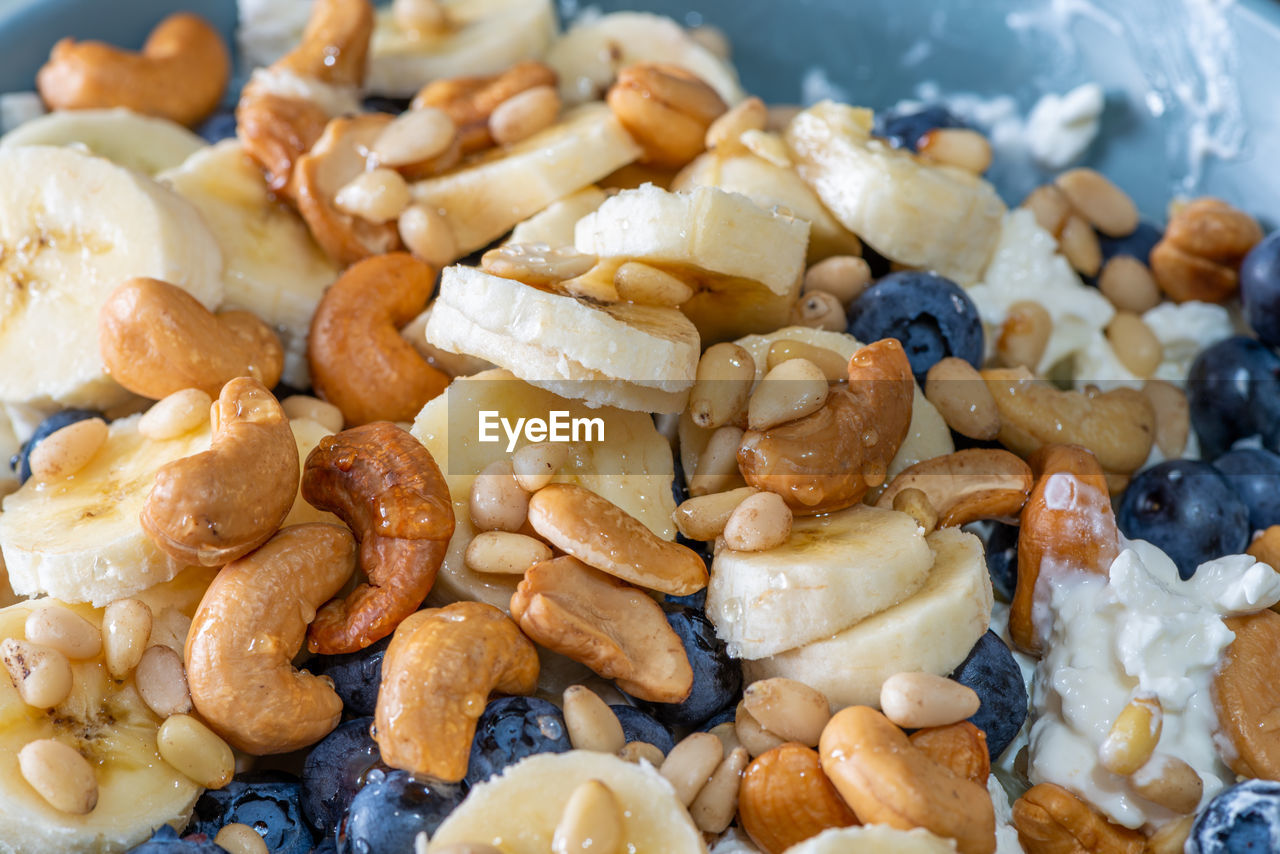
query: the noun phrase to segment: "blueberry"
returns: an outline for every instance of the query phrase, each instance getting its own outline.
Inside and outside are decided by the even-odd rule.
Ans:
[[[990,532],[983,538],[987,566],[995,593],[1002,601],[1011,602],[1015,591],[1017,579],[1017,550],[1020,527],[1016,525],[1009,525],[998,522],[992,522]]]
[[[234,106],[226,108],[221,108],[207,119],[197,128],[196,132],[210,144],[215,144],[226,139],[235,138],[237,131],[237,123]]]
[[[952,281],[932,273],[908,271],[888,274],[869,288],[850,306],[848,332],[867,344],[883,338],[896,338],[901,342],[917,380],[922,385],[929,368],[945,357],[959,357],[979,368],[984,355],[983,328],[976,308],[966,293]]]
[[[554,704],[540,698],[516,696],[500,698],[489,703],[479,719],[472,745],[466,779],[468,786],[482,782],[523,758],[538,753],[566,753],[571,747],[562,713]]]
[[[696,726],[737,701],[740,693],[742,680],[740,663],[729,656],[725,644],[716,637],[714,627],[700,610],[676,604],[665,604],[667,620],[682,642],[693,671],[693,686],[690,694],[683,702],[671,704],[637,701],[637,706],[668,727]]]
[[[14,455],[10,462],[11,469],[16,472],[20,483],[24,483],[31,475],[29,460],[31,452],[40,441],[62,428],[83,420],[94,418],[106,418],[101,412],[85,409],[66,409],[53,414],[41,421],[29,439],[22,447],[19,453]]]
[[[611,705],[622,726],[626,742],[639,741],[648,743],[657,747],[665,754],[669,753],[675,744],[674,736],[666,726],[650,715],[634,707],[625,705]]]
[[[373,717],[362,717],[343,723],[310,751],[305,760],[302,775],[302,807],[305,818],[320,837],[332,834],[361,785],[364,774],[380,763],[380,750],[370,734]]]
[[[1149,264],[1149,253],[1164,235],[1157,226],[1145,221],[1141,221],[1135,231],[1123,237],[1112,237],[1099,233],[1098,238],[1103,263],[1117,256],[1124,255],[1134,258],[1145,264]]]
[[[1248,509],[1231,488],[1221,473],[1210,464],[1192,460],[1169,460],[1148,468],[1134,477],[1125,491],[1117,511],[1117,522],[1122,533],[1128,538],[1147,540],[1169,555],[1184,580],[1190,578],[1201,563],[1223,556],[1241,553],[1248,544],[1250,531]]]
[[[1272,346],[1280,346],[1280,231],[1275,231],[1258,244],[1246,255],[1239,272],[1240,289],[1245,320],[1263,342]]]
[[[1002,754],[1016,736],[1028,715],[1028,696],[1021,670],[1008,647],[993,631],[987,631],[977,642],[966,658],[952,674],[951,678],[973,689],[979,696],[981,704],[977,713],[968,720],[985,733],[990,757],[993,761]]]
[[[226,854],[226,850],[212,842],[206,835],[200,834],[185,838],[180,838],[175,830],[170,825],[163,825],[158,828],[150,839],[129,850],[128,854]]]
[[[1188,373],[1187,390],[1192,425],[1199,440],[1202,457],[1211,460],[1225,452],[1237,440],[1263,433],[1264,444],[1275,451],[1280,423],[1280,357],[1259,341],[1240,335],[1215,343],[1198,354]]]
[[[727,723],[733,723],[736,718],[736,711],[737,709],[736,704],[724,709],[705,721],[699,726],[699,730],[704,731],[709,731],[720,724]]]
[[[414,851],[415,837],[423,832],[432,837],[444,820],[463,799],[466,789],[460,784],[416,779],[407,772],[374,770],[369,773],[368,781],[352,801],[347,817],[337,835],[338,851],[347,854],[384,854]]]
[[[1186,847],[1187,854],[1257,854],[1280,851],[1280,783],[1262,779],[1250,779],[1224,790],[1212,799],[1195,820]]]
[[[363,109],[367,112],[379,112],[397,115],[409,109],[412,99],[386,96],[373,94],[365,97],[362,103]]]
[[[1280,523],[1280,456],[1268,450],[1257,448],[1241,448],[1229,451],[1216,459],[1212,465],[1225,475],[1228,483],[1248,508],[1249,515],[1250,530],[1261,530]]]
[[[197,801],[188,831],[206,834],[211,840],[224,825],[231,823],[243,823],[260,831],[269,850],[275,854],[309,854],[315,841],[302,813],[302,785],[296,778],[279,773],[266,775],[246,775],[235,779],[221,790],[207,790]]]
[[[311,854],[337,854],[337,849],[336,840],[332,835],[321,841],[311,852]]]
[[[362,716],[374,715],[383,659],[390,640],[389,636],[361,651],[347,654],[315,656],[307,662],[306,666],[312,673],[330,677],[334,682],[335,690],[343,701],[348,712]]]
[[[917,109],[877,113],[875,132],[895,147],[916,150],[921,137],[931,130],[942,128],[966,128],[970,126],[942,105],[929,105]]]

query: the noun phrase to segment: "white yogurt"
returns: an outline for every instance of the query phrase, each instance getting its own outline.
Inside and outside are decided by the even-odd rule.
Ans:
[[[1095,83],[1086,83],[1063,95],[1048,93],[1041,97],[1029,114],[1026,127],[1027,141],[1033,157],[1038,165],[1049,170],[1060,170],[1080,158],[1096,138],[1105,101],[1103,89]]]
[[[1204,349],[1234,334],[1230,313],[1221,305],[1191,301],[1183,303],[1164,302],[1143,314],[1142,318],[1162,346],[1161,360],[1153,375],[1157,379],[1182,385],[1197,354]],[[1095,385],[1105,390],[1119,386],[1140,388],[1145,380],[1130,372],[1118,358],[1104,334],[1098,330],[1076,354],[1074,377],[1077,388]]]

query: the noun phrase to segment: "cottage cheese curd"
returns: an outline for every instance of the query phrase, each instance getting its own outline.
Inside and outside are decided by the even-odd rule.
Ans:
[[[1162,303],[1143,314],[1142,318],[1161,344],[1163,351],[1161,361],[1154,374],[1154,378],[1182,385],[1197,354],[1208,347],[1234,334],[1231,318],[1227,309],[1220,305],[1192,301],[1179,304],[1170,302]],[[1077,352],[1073,376],[1077,387],[1095,385],[1105,390],[1118,386],[1141,387],[1145,380],[1130,372],[1117,356],[1105,335],[1100,330],[1090,337],[1086,346]]]
[[[1041,97],[1028,116],[1026,130],[1028,146],[1036,163],[1044,168],[1056,171],[1064,168],[1082,156],[1097,135],[1105,100],[1102,88],[1097,83],[1086,83],[1062,95],[1048,93]]]

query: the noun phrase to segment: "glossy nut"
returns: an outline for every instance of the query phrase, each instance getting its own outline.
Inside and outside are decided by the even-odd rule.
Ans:
[[[909,737],[910,743],[934,761],[948,768],[956,775],[985,786],[990,772],[990,757],[985,732],[967,720],[949,725],[919,729]]]
[[[772,750],[784,743],[784,739],[766,730],[748,711],[744,702],[740,702],[736,708],[734,726],[734,736],[753,758]]]
[[[66,656],[56,650],[26,641],[13,638],[7,638],[0,642],[0,657],[8,674],[24,703],[38,709],[49,709],[63,702],[70,694],[73,683],[71,666]]]
[[[1100,813],[1065,789],[1053,784],[1039,784],[1028,790],[1013,805],[1012,821],[1026,854],[1059,854],[1064,851],[1085,850],[1099,854],[1143,854],[1144,838],[1141,833],[1111,823]]]
[[[138,432],[146,437],[160,440],[174,438],[185,434],[208,422],[213,401],[209,394],[201,389],[190,388],[176,391],[157,402],[143,414],[138,423]]]
[[[1145,765],[1152,756],[1161,735],[1163,712],[1159,699],[1154,695],[1139,695],[1129,701],[1114,721],[1108,734],[1098,749],[1099,761],[1109,772],[1124,776],[1131,775]]]
[[[967,437],[987,441],[995,439],[1000,431],[1000,415],[994,399],[978,371],[967,361],[954,357],[947,357],[934,364],[928,372],[924,390],[926,397],[937,409],[950,428]]]
[[[688,483],[690,495],[699,496],[735,489],[743,484],[738,456],[745,432],[738,427],[727,424],[715,429],[698,459],[697,466]]]
[[[767,372],[751,395],[748,405],[748,425],[751,430],[765,430],[809,415],[821,408],[828,396],[828,383],[826,375],[817,365],[802,357],[785,361]]]
[[[643,150],[642,161],[661,167],[677,168],[686,164],[704,150],[707,133],[711,123],[728,109],[715,90],[689,71],[678,66],[654,63],[639,63],[623,69],[605,98],[614,114]]]
[[[621,724],[612,709],[594,692],[582,685],[572,685],[565,690],[563,696],[563,709],[567,732],[572,746],[576,749],[608,753],[616,753],[625,747],[625,737]]]
[[[677,276],[653,266],[639,262],[629,261],[622,264],[614,274],[614,285],[620,298],[626,301],[643,305],[674,307],[681,305],[693,297],[695,293],[694,288]]]
[[[970,717],[978,711],[980,700],[974,689],[948,678],[924,672],[897,673],[886,679],[881,688],[880,701],[885,717],[902,728],[938,727],[952,724]]]
[[[1013,304],[1008,310],[996,344],[996,352],[1002,364],[1012,367],[1023,367],[1032,372],[1036,371],[1046,349],[1053,326],[1052,318],[1040,303],[1032,301],[1021,301]]]
[[[1173,756],[1157,754],[1130,776],[1130,784],[1140,796],[1179,814],[1193,814],[1203,797],[1204,783],[1198,772],[1185,761]]]
[[[725,342],[712,345],[702,355],[697,366],[694,385],[690,393],[689,410],[693,422],[700,427],[717,428],[734,420],[746,404],[755,379],[756,366],[749,352],[737,344]]]
[[[520,534],[501,531],[487,531],[477,535],[468,543],[464,555],[466,566],[474,572],[521,575],[540,562],[551,560],[552,552],[548,546],[537,539]]]
[[[872,278],[870,267],[863,258],[855,256],[832,256],[815,263],[805,271],[802,293],[822,291],[832,294],[844,306],[850,305],[870,285]]]
[[[62,812],[74,815],[84,815],[92,812],[98,803],[99,791],[93,766],[73,747],[53,739],[38,739],[25,745],[17,754],[18,765],[23,778],[49,805]]]
[[[1239,266],[1247,252],[1263,238],[1262,230],[1252,217],[1219,200],[1202,197],[1187,204],[1172,216],[1163,237],[1150,254],[1151,270],[1162,291],[1177,303],[1192,300],[1221,302],[1237,291]]]
[[[1224,757],[1229,767],[1239,775],[1280,780],[1280,731],[1270,725],[1280,704],[1280,682],[1273,678],[1280,656],[1280,614],[1268,610],[1245,616],[1231,617],[1223,621],[1236,636],[1224,653],[1224,659],[1214,678],[1214,703],[1222,733],[1234,749],[1234,754]]]
[[[1127,255],[1119,255],[1110,259],[1102,268],[1098,278],[1098,289],[1118,310],[1132,312],[1140,314],[1153,308],[1160,303],[1162,298],[1160,290],[1150,270],[1143,261]]]
[[[1109,237],[1122,237],[1132,233],[1138,226],[1139,214],[1135,204],[1124,192],[1101,173],[1087,168],[1075,168],[1060,174],[1055,180],[1056,185],[1066,197],[1072,207],[1086,219],[1090,224]]]
[[[697,826],[706,833],[721,833],[728,828],[737,814],[740,783],[745,769],[751,760],[746,748],[736,747],[726,752],[725,757],[709,778],[689,807],[690,813]]]
[[[876,506],[890,508],[905,489],[916,489],[924,493],[938,517],[938,525],[942,527],[960,526],[981,519],[1014,517],[1021,511],[1032,489],[1033,481],[1031,468],[1014,454],[998,449],[967,449],[920,462],[900,472],[877,499]]]
[[[1060,189],[1052,184],[1045,184],[1034,189],[1020,205],[1031,211],[1039,226],[1052,235],[1057,237],[1073,209],[1070,202]]]
[[[202,787],[216,789],[224,787],[232,778],[235,768],[234,756],[230,747],[210,729],[194,717],[182,713],[168,718],[162,723],[157,732],[157,744],[160,755],[167,763]]]
[[[555,71],[540,62],[522,60],[496,75],[476,77],[463,77],[434,80],[417,93],[411,104],[412,109],[431,107],[439,109],[449,116],[457,129],[461,155],[491,147],[496,141],[491,134],[490,117],[501,105],[520,93],[540,87],[556,86],[557,79]]]
[[[692,539],[704,541],[712,541],[723,533],[725,527],[735,509],[746,499],[760,492],[753,487],[742,487],[729,491],[698,496],[687,499],[677,507],[673,517],[677,527],[683,535]]]
[[[103,614],[102,629],[104,658],[109,672],[113,678],[123,679],[135,669],[145,651],[152,631],[153,615],[149,606],[140,600],[128,598],[114,601],[107,605]]]
[[[1143,384],[1142,391],[1151,403],[1155,415],[1156,425],[1155,443],[1165,457],[1171,459],[1180,458],[1186,448],[1190,432],[1190,412],[1189,405],[1185,392],[1173,384],[1160,380],[1148,380]]]
[[[147,649],[140,660],[135,672],[135,684],[144,702],[158,717],[165,718],[178,714],[187,714],[193,709],[182,658],[168,646],[156,645]]]
[[[836,351],[792,339],[782,339],[771,343],[766,358],[766,371],[771,371],[785,362],[795,359],[804,359],[814,364],[821,370],[828,382],[846,382],[848,375],[848,360]]]
[[[581,784],[572,792],[554,832],[551,847],[552,854],[573,854],[589,851],[595,854],[621,854],[624,842],[624,811],[611,789],[599,780],[590,780]]]
[[[95,657],[102,650],[102,634],[98,627],[69,609],[59,604],[49,602],[31,611],[24,624],[25,640],[57,650],[73,660],[81,660]]]
[[[490,115],[488,125],[490,134],[497,145],[512,145],[530,137],[554,124],[561,108],[561,99],[555,86],[543,85],[524,90],[499,104]]]
[[[764,551],[783,545],[790,537],[792,525],[792,513],[781,496],[770,492],[759,492],[745,498],[735,507],[727,520],[722,533],[727,547],[739,551]]]
[[[719,738],[707,732],[695,732],[678,742],[668,754],[658,770],[674,788],[678,799],[687,807],[693,803],[723,759],[723,746]]]
[[[29,465],[32,476],[39,481],[48,482],[68,478],[80,471],[95,457],[108,438],[109,428],[102,418],[90,418],[75,422],[59,429],[42,440],[29,452]]]
[[[1097,235],[1092,226],[1081,216],[1074,214],[1068,216],[1059,235],[1059,242],[1062,253],[1073,268],[1079,273],[1086,276],[1096,275],[1100,270],[1102,258],[1101,249]]]
[[[756,97],[748,97],[714,120],[708,128],[704,145],[708,149],[716,149],[720,154],[725,155],[742,150],[739,140],[745,131],[765,129],[768,116],[768,109],[762,100]]]
[[[513,474],[518,485],[526,491],[532,493],[545,486],[555,477],[568,460],[569,452],[567,445],[561,443],[539,442],[526,445],[517,450],[512,458]]]
[[[523,526],[527,517],[529,497],[516,480],[513,464],[508,460],[499,460],[487,466],[474,480],[469,497],[469,512],[472,524],[479,531],[500,531],[515,532]]]
[[[859,821],[824,772],[817,752],[800,744],[786,743],[761,754],[746,768],[739,791],[739,820],[751,839],[767,854],[778,854],[826,829],[856,825]]]
[[[829,703],[825,695],[803,683],[782,677],[776,677],[752,682],[744,691],[743,702],[746,709],[761,726],[782,739],[812,747],[817,745],[823,729],[831,718]]]

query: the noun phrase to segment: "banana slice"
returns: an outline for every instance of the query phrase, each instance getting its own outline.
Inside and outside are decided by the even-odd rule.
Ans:
[[[390,7],[379,10],[370,45],[370,56],[366,85],[367,91],[395,97],[413,97],[427,82],[442,78],[496,74],[521,61],[540,59],[558,35],[560,29],[552,0],[439,0],[449,24],[439,33],[407,30],[398,23]]]
[[[459,257],[488,245],[530,216],[635,160],[641,151],[606,105],[594,103],[570,112],[559,123],[511,147],[497,149],[460,169],[412,184],[412,199],[430,208],[444,212],[455,237]]]
[[[924,585],[913,596],[830,637],[766,659],[742,661],[745,682],[777,676],[793,678],[825,693],[834,711],[852,705],[879,706],[880,687],[894,673],[924,671],[944,676],[956,669],[989,626],[993,596],[981,543],[974,535],[952,528],[942,528],[926,538],[936,557]]]
[[[834,634],[909,597],[924,584],[935,559],[916,520],[903,513],[859,505],[826,516],[795,518],[788,541],[768,551],[746,552],[721,547],[714,557],[705,611],[733,657],[752,659],[764,658]]]
[[[0,401],[108,408],[132,397],[108,377],[96,345],[99,307],[116,286],[130,277],[149,276],[179,285],[208,307],[218,306],[223,296],[220,250],[196,210],[172,191],[139,174],[104,159],[69,148],[20,146],[0,148],[0,169],[7,178],[0,185],[0,360]]]
[[[506,370],[495,369],[455,380],[443,394],[424,406],[410,431],[426,446],[445,474],[454,506],[455,530],[431,595],[431,601],[441,605],[460,600],[480,600],[506,611],[520,577],[477,573],[466,567],[462,557],[475,532],[470,521],[468,501],[474,477],[492,462],[509,458],[507,435],[498,429],[499,442],[481,441],[480,412],[496,412],[513,424],[520,418],[548,418],[551,412],[564,412],[567,418],[600,418],[603,424],[603,440],[568,442],[569,459],[555,481],[579,484],[617,504],[663,539],[674,540],[671,450],[648,414],[607,407],[593,408],[525,383]]]
[[[796,115],[785,134],[798,172],[838,220],[884,256],[905,266],[933,270],[964,285],[978,280],[999,238],[1004,205],[989,182],[958,168],[924,163],[914,154],[871,138],[872,111],[824,101]]]
[[[144,705],[131,678],[118,683],[109,676],[101,653],[94,658],[72,662],[73,688],[69,698],[50,712],[27,707],[8,678],[0,678],[0,851],[4,854],[42,854],[55,851],[70,854],[101,854],[126,851],[149,837],[163,823],[183,828],[202,789],[159,757],[155,736],[161,721]],[[98,805],[87,815],[69,815],[53,808],[27,784],[18,767],[17,752],[30,741],[52,737],[79,750],[93,765],[99,789]],[[158,615],[174,608],[189,620],[215,571],[201,568],[138,595]],[[0,638],[23,638],[26,616],[44,603],[24,602],[0,610]],[[85,605],[67,605],[96,627],[101,627],[102,611]]]
[[[606,193],[594,184],[551,204],[542,211],[515,226],[507,242],[514,244],[545,244],[552,247],[574,247],[575,224],[583,217],[597,210],[607,198]]]
[[[453,843],[485,843],[499,847],[506,854],[545,854],[551,850],[555,829],[575,788],[593,779],[608,785],[620,804],[624,822],[619,850],[635,854],[706,854],[703,838],[669,782],[648,763],[631,763],[610,754],[574,749],[566,753],[533,755],[511,766],[499,776],[472,788],[464,801],[440,825],[428,851],[434,851]]]
[[[570,104],[601,99],[621,69],[639,62],[669,63],[682,67],[695,74],[714,89],[730,107],[745,98],[733,66],[693,39],[686,30],[671,18],[641,12],[618,12],[585,20],[573,27],[551,46],[544,60],[558,73],[562,98]]]
[[[339,271],[315,242],[307,226],[294,210],[278,200],[270,191],[259,167],[248,158],[238,140],[230,140],[201,149],[175,169],[159,174],[158,179],[196,206],[217,242],[224,258],[225,308],[248,309],[276,330],[286,351],[284,381],[300,389],[310,387],[306,356],[306,341],[313,313],[325,289],[337,278]]]
[[[625,303],[604,304],[545,291],[471,267],[455,266],[445,269],[426,329],[427,342],[439,349],[478,357],[508,369],[529,383],[567,397],[585,400],[591,406],[613,406],[647,412],[678,412],[683,408],[693,382],[700,351],[697,330],[678,310]]]
[[[34,145],[53,146],[83,145],[91,153],[149,176],[177,166],[196,152],[208,146],[203,139],[185,127],[169,120],[141,115],[124,108],[111,109],[60,111],[45,115],[27,122],[0,138],[0,148]]]
[[[897,854],[955,854],[956,848],[954,840],[939,837],[922,828],[900,830],[884,825],[868,825],[843,828],[832,828],[787,849],[785,854],[881,854],[888,851]]]

